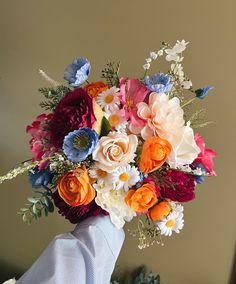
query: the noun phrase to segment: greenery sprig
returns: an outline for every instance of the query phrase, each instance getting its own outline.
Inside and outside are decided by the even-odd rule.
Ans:
[[[119,87],[119,76],[120,62],[117,63],[113,62],[109,62],[105,65],[107,66],[102,70],[102,74],[101,77],[105,79],[110,86],[115,86]]]
[[[119,274],[112,277],[113,280],[109,283],[112,284],[129,284],[127,283],[136,284],[160,284],[160,275],[154,275],[151,271],[149,272],[148,273],[146,267],[143,266],[134,271],[131,276],[123,275],[120,272]]]
[[[68,87],[61,85],[58,86],[54,88],[53,87],[41,88],[40,87],[39,91],[46,99],[46,101],[42,101],[40,104],[40,106],[46,110],[54,110],[57,105],[64,95],[70,91],[72,90]]]
[[[36,220],[40,218],[43,214],[46,216],[50,213],[54,212],[54,206],[52,201],[51,192],[52,191],[46,190],[45,192],[41,192],[37,191],[37,193],[41,195],[40,196],[27,198],[28,204],[27,202],[26,207],[19,209],[21,210],[17,213],[22,216],[23,221],[28,224],[31,224],[33,220]]]

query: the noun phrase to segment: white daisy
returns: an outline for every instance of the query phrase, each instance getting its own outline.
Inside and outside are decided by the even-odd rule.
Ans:
[[[108,120],[111,126],[116,130],[121,132],[125,132],[126,130],[127,124],[128,124],[124,117],[122,116],[120,111],[116,111],[116,112],[109,113],[111,112],[105,114],[105,116]]]
[[[89,176],[94,179],[96,179],[97,184],[101,186],[107,187],[111,187],[112,185],[112,181],[111,174],[98,168],[95,163],[95,165],[89,169]]]
[[[105,92],[100,93],[96,99],[96,101],[101,108],[105,110],[105,112],[114,112],[118,110],[119,108],[120,101],[119,98],[120,93],[119,92],[119,88],[113,87],[111,87],[111,88],[104,91]]]
[[[161,221],[159,222],[157,222],[157,226],[158,226],[161,232],[161,235],[170,236],[171,236],[173,231],[177,233],[179,233],[181,229],[182,229],[184,225],[183,214],[182,212],[174,211],[173,211],[166,217]]]
[[[119,190],[123,189],[126,191],[128,191],[130,187],[134,186],[136,183],[140,181],[140,174],[137,168],[136,167],[132,167],[129,165],[125,166],[123,166],[118,168],[113,172],[112,173],[113,188],[117,190]]]

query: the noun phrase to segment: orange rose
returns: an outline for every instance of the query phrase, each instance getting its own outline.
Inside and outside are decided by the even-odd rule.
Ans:
[[[109,88],[108,84],[105,83],[101,81],[99,81],[97,82],[91,83],[85,86],[84,88],[86,92],[87,92],[90,97],[95,98],[101,93]]]
[[[86,205],[88,204],[94,199],[95,195],[95,191],[91,185],[90,182],[88,173],[84,166],[83,168],[78,168],[73,171],[67,173],[59,179],[58,184],[58,192],[62,199],[68,204],[73,207],[81,205]]]
[[[171,151],[171,147],[170,143],[166,140],[156,136],[147,139],[144,143],[142,148],[142,152],[140,158],[139,167],[142,172],[146,174],[147,174],[156,170],[162,166],[167,159],[169,154]]]
[[[162,201],[154,206],[154,207],[149,210],[149,215],[151,219],[155,221],[159,221],[163,219],[165,217],[170,213],[171,208],[168,202],[164,201]]]
[[[142,212],[146,211],[156,203],[157,197],[155,193],[155,185],[151,184],[145,184],[136,190],[132,190],[134,189],[129,190],[125,198],[125,201],[129,207],[131,207],[134,211],[138,212]]]

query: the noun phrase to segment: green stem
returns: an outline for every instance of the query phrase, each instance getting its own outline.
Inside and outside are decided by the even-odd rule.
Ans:
[[[182,105],[181,108],[183,108],[192,103],[196,98],[197,97],[195,97],[191,99]]]

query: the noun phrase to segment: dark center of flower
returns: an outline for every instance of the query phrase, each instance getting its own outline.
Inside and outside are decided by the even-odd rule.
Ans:
[[[79,149],[80,150],[86,149],[87,148],[89,143],[89,139],[88,135],[84,134],[86,133],[82,133],[77,135],[76,136],[74,139],[73,143],[75,148]]]

